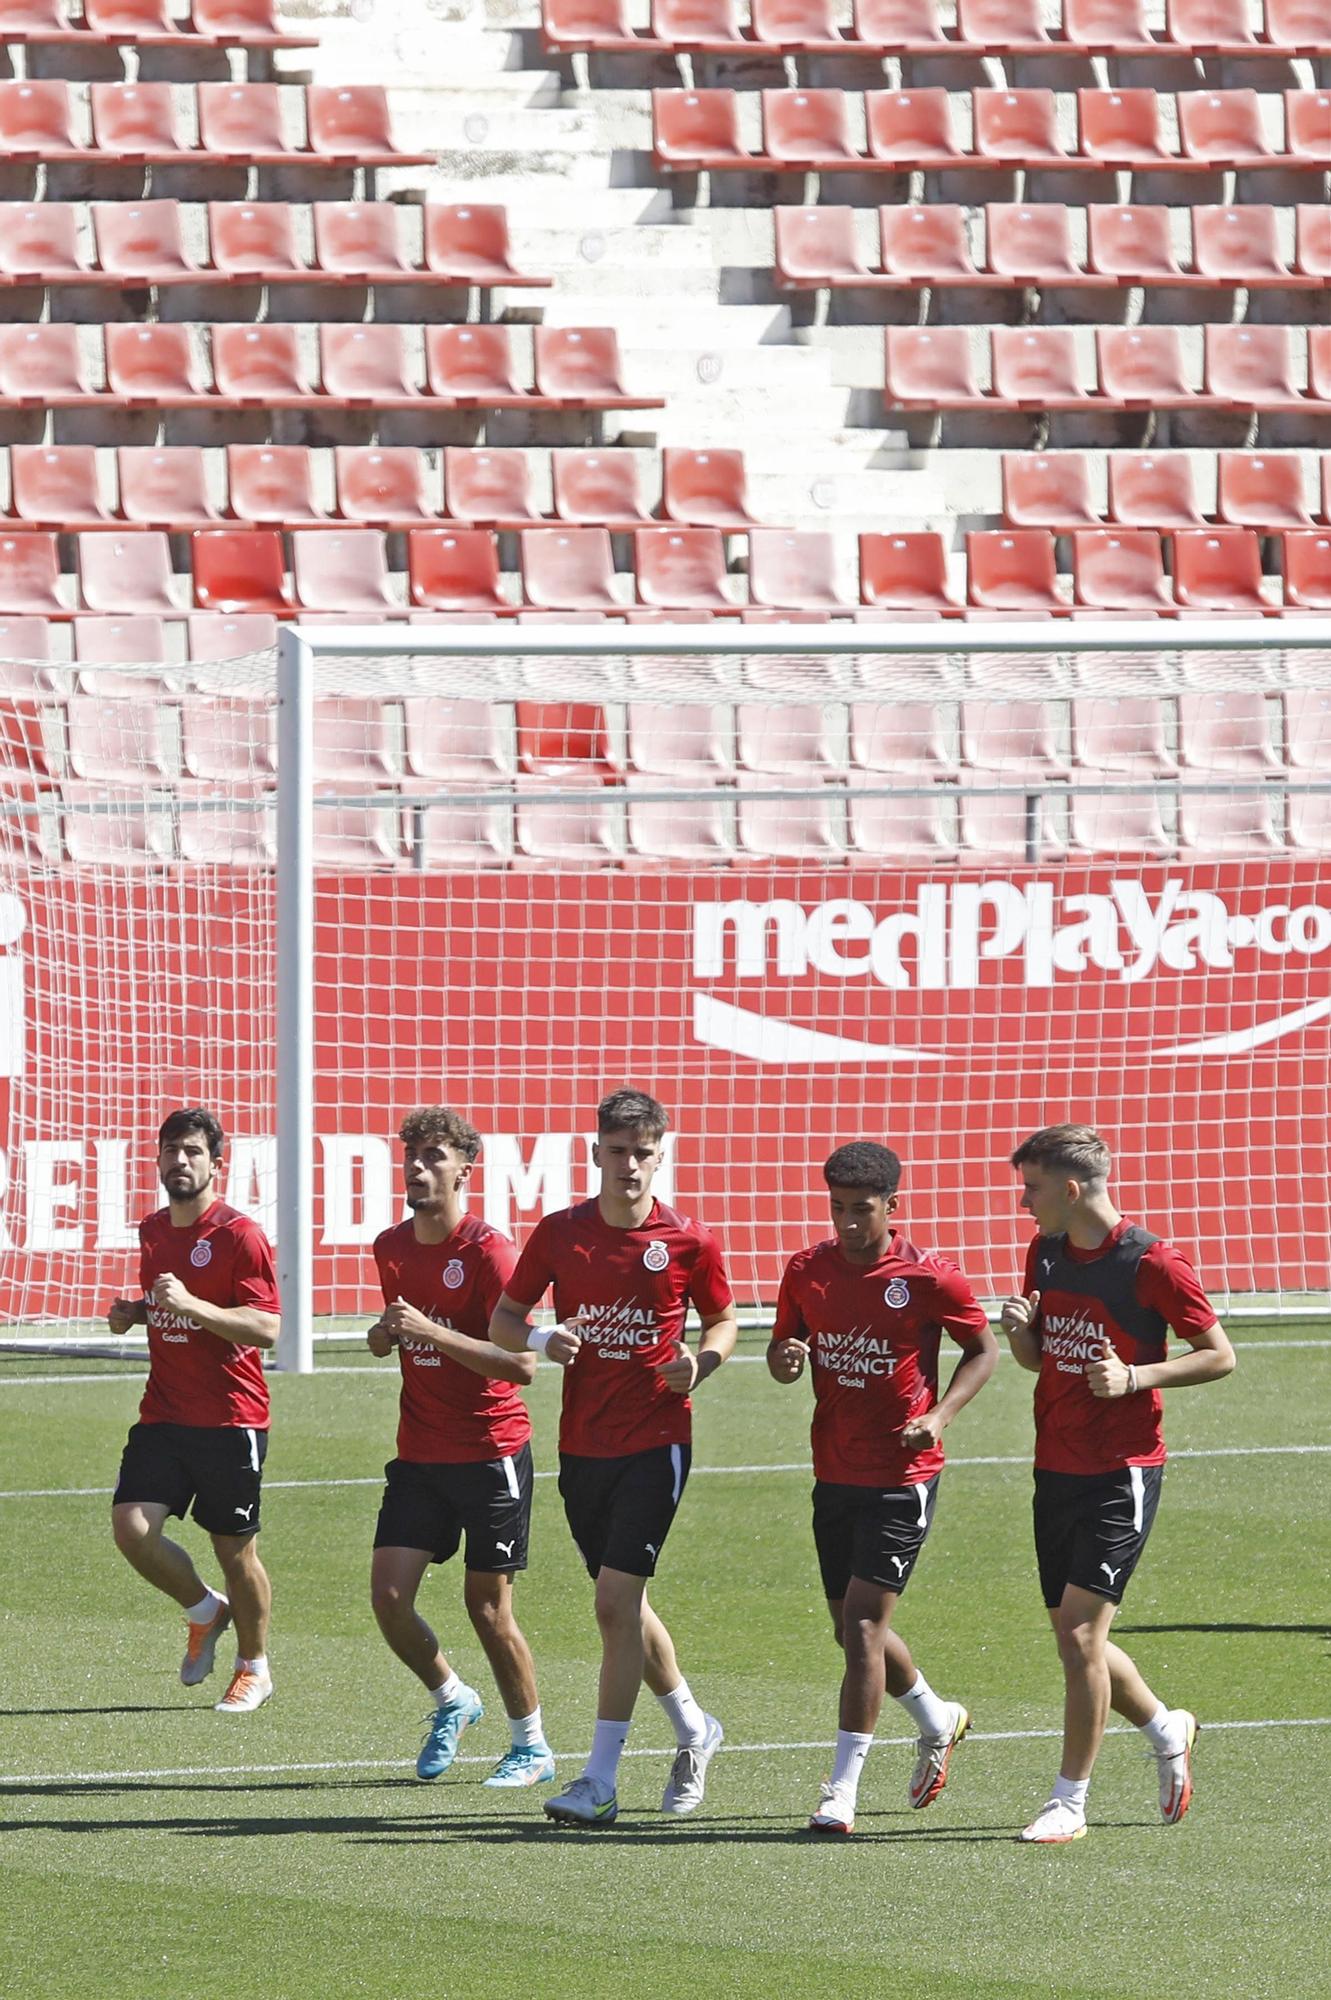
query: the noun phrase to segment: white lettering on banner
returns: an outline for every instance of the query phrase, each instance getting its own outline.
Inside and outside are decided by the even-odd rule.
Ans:
[[[320,1139],[324,1168],[322,1241],[330,1246],[368,1245],[394,1221],[392,1193],[393,1165],[391,1147],[385,1139],[363,1134],[326,1135]]]
[[[121,1139],[97,1139],[94,1144],[97,1173],[96,1190],[96,1247],[98,1251],[134,1250],[138,1244],[137,1223],[129,1219],[127,1196],[129,1141]]]
[[[5,1215],[9,1190],[9,1169],[8,1156],[4,1149],[0,1149],[0,1251],[6,1252],[14,1250],[16,1246],[10,1233]]]
[[[276,1242],[277,1200],[277,1142],[275,1137],[244,1135],[232,1139],[226,1179],[225,1197],[229,1204],[256,1222],[272,1244]]]
[[[0,893],[0,1054],[0,1076],[16,1079],[24,1074],[26,1051],[26,987],[24,962],[18,947],[28,923],[27,909],[17,894]]]
[[[56,1170],[60,1165],[80,1166],[85,1156],[84,1144],[76,1140],[28,1140],[23,1145],[25,1194],[25,1249],[36,1252],[54,1252],[83,1248],[82,1224],[77,1218],[83,1191],[79,1179],[56,1181]],[[73,1221],[60,1219],[73,1213]]]
[[[511,1236],[520,1220],[535,1213],[557,1210],[594,1194],[599,1186],[599,1172],[591,1160],[596,1134],[541,1133],[531,1143],[530,1159],[524,1160],[522,1136],[509,1133],[483,1134],[480,1165],[485,1222]],[[654,1195],[664,1203],[673,1202],[673,1134],[667,1134],[662,1144],[662,1160],[653,1184]]]

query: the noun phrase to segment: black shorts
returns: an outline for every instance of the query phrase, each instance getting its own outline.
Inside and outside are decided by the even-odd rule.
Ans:
[[[813,1491],[813,1531],[824,1591],[829,1600],[841,1601],[853,1576],[900,1594],[905,1588],[932,1524],[939,1475],[924,1483],[886,1489],[816,1481]]]
[[[397,1547],[428,1551],[433,1561],[443,1563],[455,1555],[466,1532],[465,1568],[490,1573],[519,1571],[526,1569],[533,1485],[532,1456],[526,1442],[517,1453],[494,1461],[462,1463],[418,1463],[396,1459],[385,1466],[386,1484],[374,1536],[374,1548]]]
[[[561,1454],[559,1486],[568,1524],[590,1575],[595,1578],[603,1566],[646,1578],[653,1576],[687,1481],[691,1463],[690,1445],[667,1445],[628,1455],[603,1459]]]
[[[1164,1467],[1129,1467],[1104,1475],[1078,1475],[1035,1469],[1034,1522],[1037,1559],[1044,1602],[1049,1609],[1057,1608],[1069,1584],[1118,1604],[1146,1544],[1159,1502]]]
[[[245,1427],[202,1427],[140,1422],[131,1427],[123,1453],[112,1505],[138,1502],[165,1505],[169,1514],[183,1517],[188,1510],[201,1528],[214,1535],[245,1537],[258,1533],[261,1477],[268,1446],[268,1430]]]

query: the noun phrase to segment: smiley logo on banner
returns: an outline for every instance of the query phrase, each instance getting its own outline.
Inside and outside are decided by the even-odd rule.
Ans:
[[[463,1285],[465,1278],[464,1266],[457,1258],[450,1260],[443,1273],[443,1283],[446,1288],[457,1289]]]
[[[191,1265],[197,1268],[204,1268],[211,1262],[212,1254],[212,1246],[210,1241],[206,1239],[195,1244],[191,1250],[190,1255]]]
[[[895,1309],[901,1309],[909,1304],[910,1295],[907,1282],[902,1279],[894,1279],[887,1286],[884,1293],[885,1304]]]
[[[665,1241],[655,1239],[650,1242],[643,1255],[643,1264],[650,1272],[661,1272],[667,1268],[669,1261],[669,1252]]]

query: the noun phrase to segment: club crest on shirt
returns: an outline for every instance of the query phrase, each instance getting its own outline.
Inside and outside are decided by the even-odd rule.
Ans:
[[[197,1268],[205,1268],[212,1260],[212,1246],[209,1240],[205,1239],[195,1243],[190,1252],[190,1264]]]
[[[658,1272],[665,1270],[669,1262],[669,1253],[667,1244],[662,1239],[652,1239],[643,1254],[643,1264],[649,1271]]]
[[[465,1283],[465,1272],[464,1267],[460,1259],[454,1258],[449,1261],[442,1275],[442,1284],[449,1289],[458,1289]]]
[[[885,1289],[884,1298],[886,1304],[895,1309],[901,1309],[909,1304],[910,1296],[908,1284],[904,1279],[897,1278],[892,1280]]]

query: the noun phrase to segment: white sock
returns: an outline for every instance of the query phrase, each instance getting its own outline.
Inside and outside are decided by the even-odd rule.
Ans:
[[[530,1715],[520,1718],[508,1717],[512,1742],[514,1748],[538,1748],[544,1746],[544,1735],[541,1709],[539,1704]]]
[[[1155,1752],[1171,1753],[1177,1746],[1180,1734],[1173,1713],[1162,1702],[1153,1717],[1146,1723],[1140,1726],[1140,1732],[1147,1740]]]
[[[595,1724],[593,1746],[582,1775],[587,1777],[613,1792],[616,1787],[618,1764],[626,1742],[630,1727],[630,1720],[617,1721],[598,1718]]]
[[[835,1789],[849,1794],[851,1801],[855,1799],[863,1766],[873,1741],[873,1732],[865,1734],[846,1731],[838,1729],[831,1783]]]
[[[919,1735],[928,1738],[947,1737],[952,1726],[951,1704],[940,1700],[920,1673],[913,1687],[906,1694],[894,1697],[915,1722]]]
[[[1066,1804],[1084,1816],[1089,1787],[1089,1780],[1074,1781],[1059,1775],[1055,1780],[1051,1797],[1053,1801]]]
[[[686,1680],[682,1679],[671,1693],[657,1696],[659,1704],[672,1725],[679,1747],[697,1747],[705,1742],[707,1725],[704,1713],[693,1696]]]
[[[262,1654],[249,1659],[237,1657],[236,1668],[237,1672],[245,1672],[252,1673],[258,1676],[265,1676],[268,1672],[268,1661],[266,1655]]]
[[[196,1624],[207,1624],[214,1618],[218,1609],[226,1600],[207,1588],[204,1596],[197,1604],[188,1608],[185,1614],[189,1622]]]
[[[463,1690],[463,1684],[455,1671],[450,1670],[446,1679],[439,1687],[432,1691],[432,1697],[437,1707],[444,1707],[458,1698]]]

